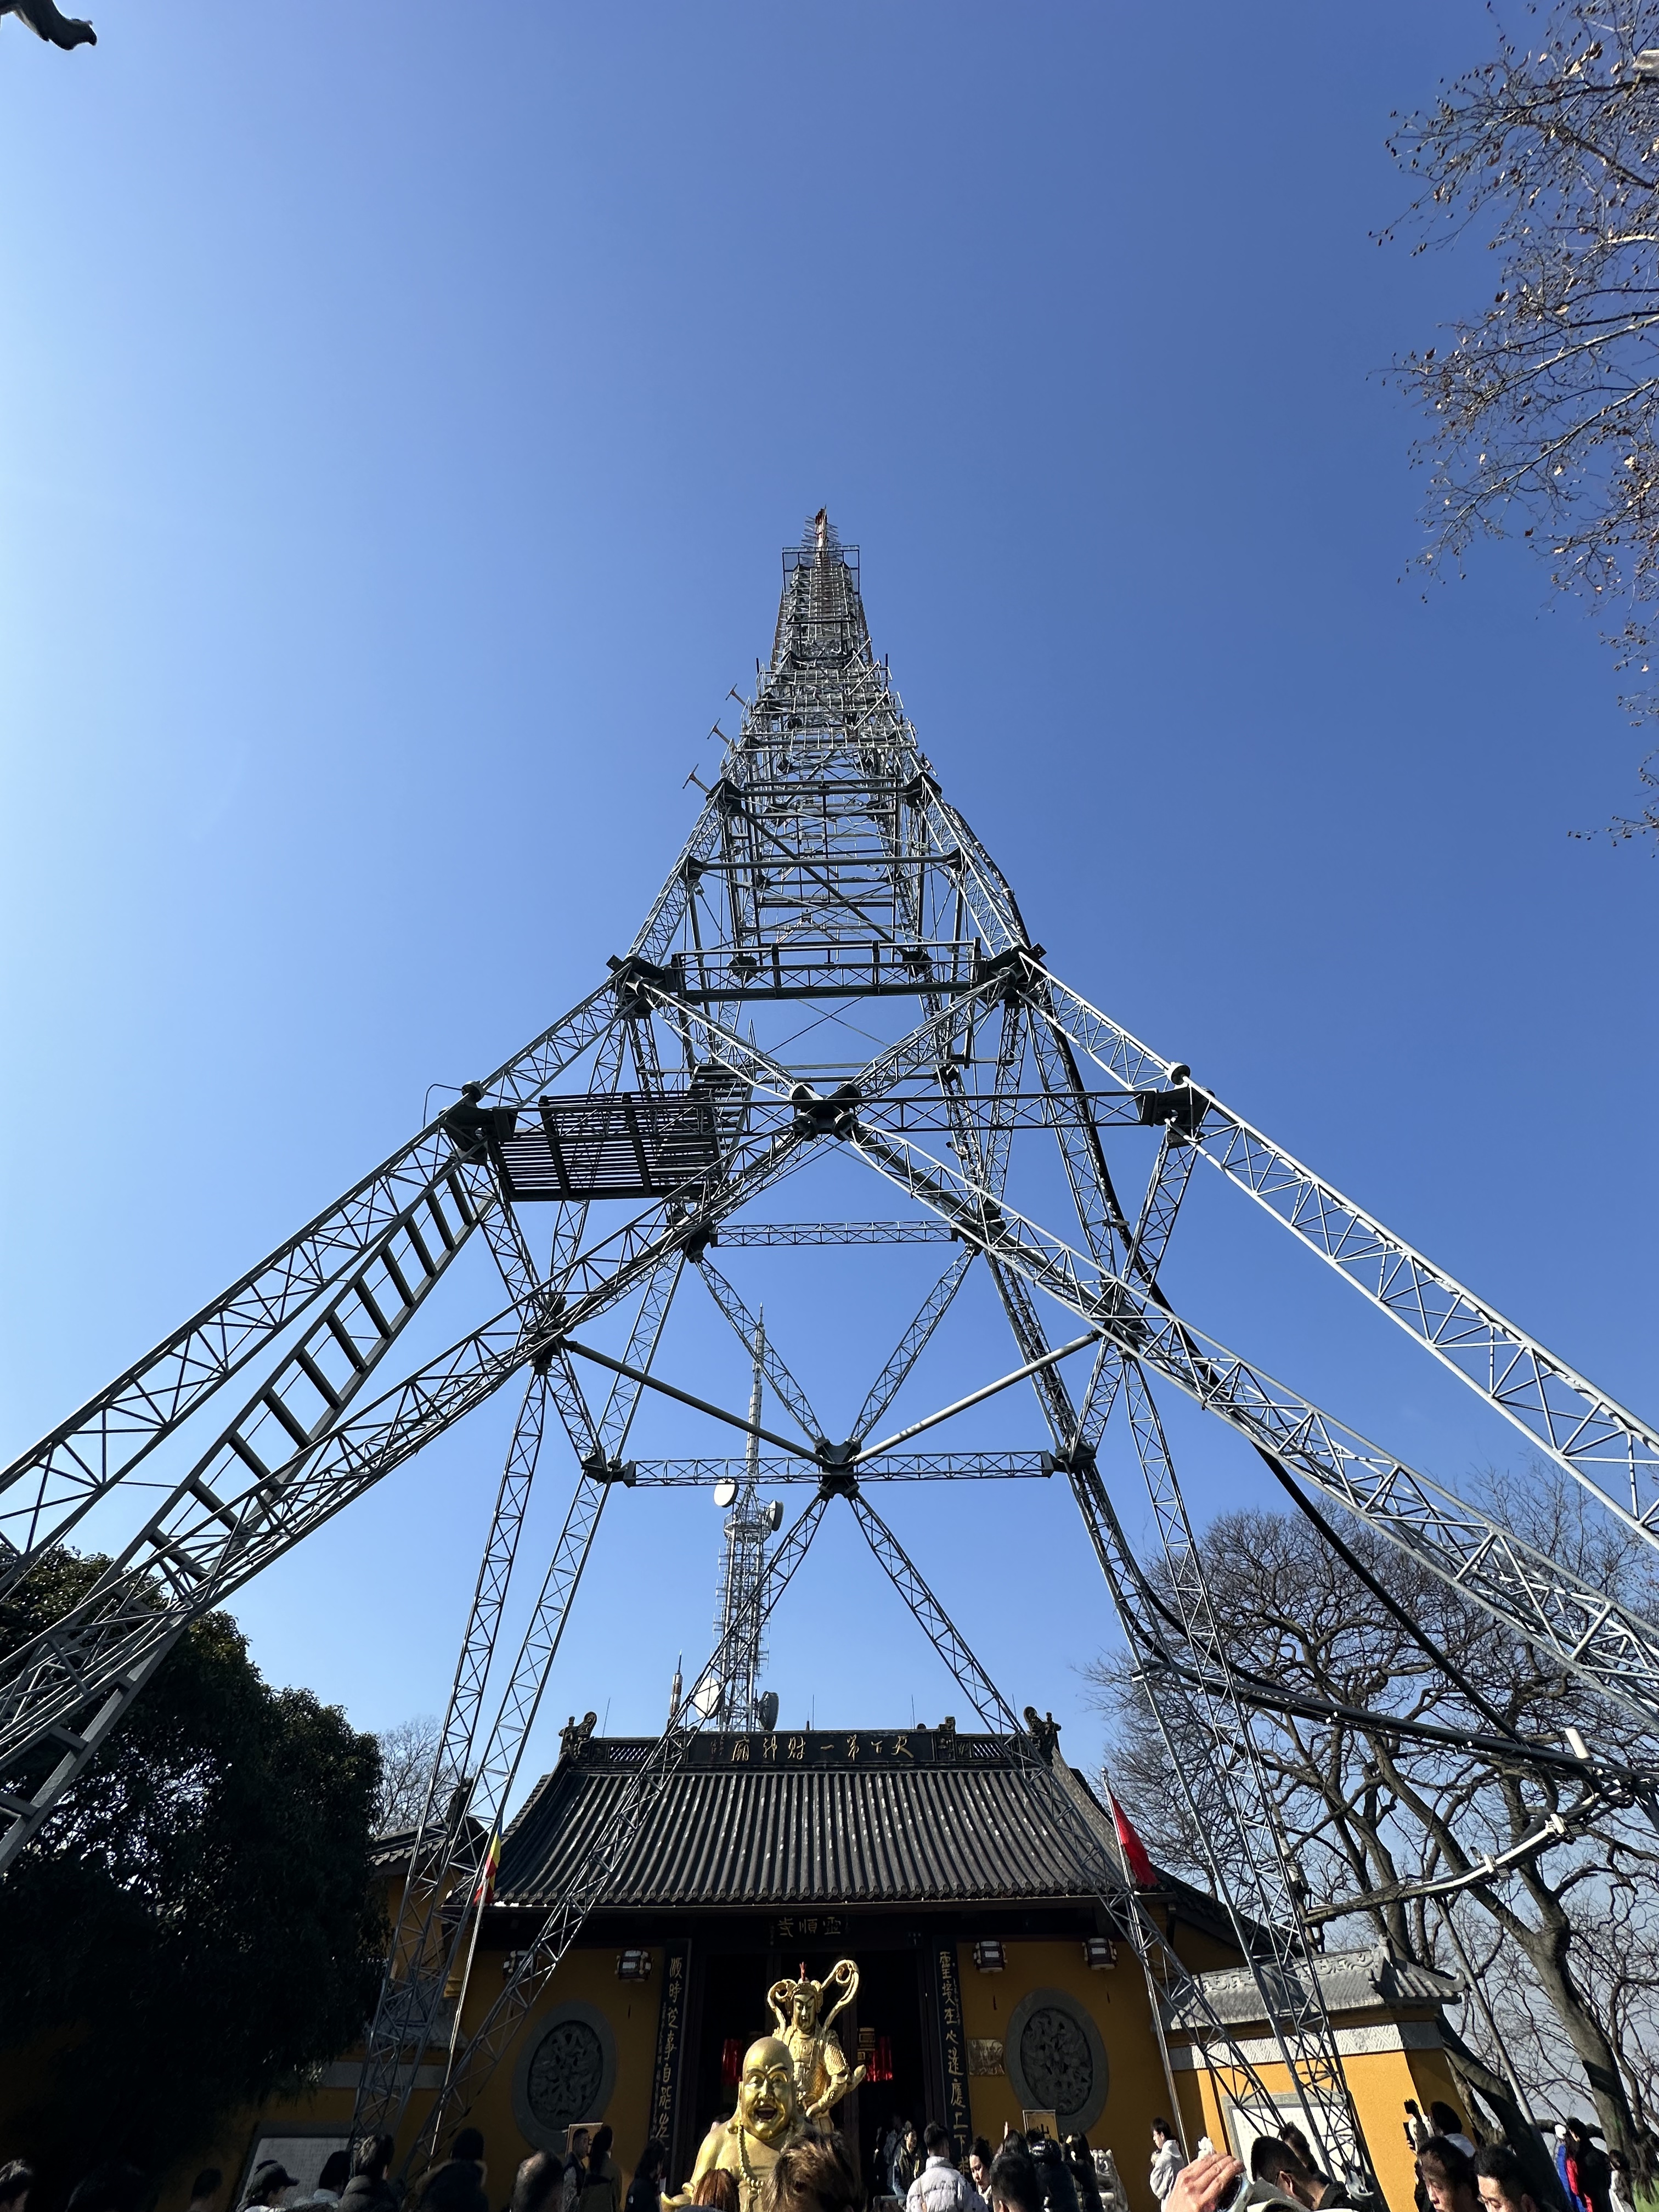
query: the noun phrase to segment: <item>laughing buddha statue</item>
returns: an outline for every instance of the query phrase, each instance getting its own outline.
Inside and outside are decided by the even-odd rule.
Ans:
[[[744,2054],[734,2112],[729,2120],[716,2121],[705,2136],[684,2192],[661,2199],[665,2208],[690,2205],[698,2183],[712,2170],[719,2168],[733,2174],[738,2184],[742,2212],[758,2212],[761,2193],[782,2149],[802,2133],[802,2116],[796,2090],[795,2064],[788,2046],[771,2035],[754,2041]]]

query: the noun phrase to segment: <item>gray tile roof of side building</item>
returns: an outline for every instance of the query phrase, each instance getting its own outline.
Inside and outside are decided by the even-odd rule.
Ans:
[[[601,1900],[607,1910],[833,1904],[904,1905],[1085,1900],[1095,1893],[1072,1846],[1045,1812],[1000,1738],[913,1731],[821,1731],[765,1738],[701,1735],[625,1850]],[[631,1776],[651,1748],[647,1739],[590,1739],[573,1747],[540,1783],[505,1835],[495,1899],[499,1905],[532,1906],[551,1901],[617,1816]],[[1117,1883],[1123,1881],[1111,1820],[1079,1778],[1056,1756],[1055,1771],[1101,1841]],[[1172,1882],[1199,1910],[1214,1915],[1214,1901]]]
[[[1314,1963],[1327,2008],[1333,2015],[1375,2009],[1379,2006],[1437,2008],[1457,1995],[1462,1987],[1459,1978],[1390,1956],[1383,1945],[1317,1954]],[[1211,1970],[1196,1978],[1223,2024],[1233,2027],[1264,2022],[1264,2007],[1249,1970],[1242,1966]],[[1176,2014],[1173,2025],[1188,2025]]]

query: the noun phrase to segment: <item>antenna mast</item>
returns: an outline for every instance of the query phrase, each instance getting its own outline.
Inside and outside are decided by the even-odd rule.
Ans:
[[[763,1307],[757,1316],[752,1346],[752,1381],[743,1480],[723,1526],[724,1546],[714,1628],[717,1646],[726,1653],[727,1662],[720,1681],[720,1703],[712,1708],[727,1728],[745,1730],[759,1728],[759,1679],[765,1656],[763,1617],[757,1600],[764,1577],[766,1538],[777,1525],[778,1513],[759,1498],[759,1428],[763,1406],[766,1343]]]

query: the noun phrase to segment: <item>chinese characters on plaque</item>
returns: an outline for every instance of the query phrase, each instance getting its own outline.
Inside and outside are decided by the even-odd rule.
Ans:
[[[684,2039],[689,1943],[684,1940],[666,1944],[647,2132],[672,2146]]]
[[[956,1761],[955,1738],[937,1729],[890,1731],[836,1730],[702,1734],[686,1748],[686,1763],[692,1767],[791,1769],[866,1767],[909,1768]]]
[[[971,2137],[965,2039],[963,2034],[958,1969],[954,1945],[938,1945],[934,1959],[940,2051],[945,2081],[946,2107],[945,2124],[951,2129],[957,2162],[965,2159]]]

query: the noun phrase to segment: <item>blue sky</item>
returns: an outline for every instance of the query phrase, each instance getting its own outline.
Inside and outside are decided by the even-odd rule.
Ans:
[[[635,928],[690,821],[704,732],[769,644],[781,546],[821,502],[861,550],[870,620],[946,787],[998,855],[1060,972],[1629,1402],[1654,1407],[1654,1182],[1637,1167],[1653,1084],[1650,863],[1569,836],[1626,801],[1638,751],[1593,634],[1511,548],[1425,598],[1402,572],[1417,540],[1408,415],[1376,372],[1487,283],[1479,246],[1422,258],[1371,240],[1406,198],[1382,143],[1389,116],[1486,50],[1475,0],[1425,0],[1370,15],[1291,4],[1249,26],[1222,8],[778,5],[229,9],[102,0],[99,48],[62,56],[0,21],[0,296],[6,301],[0,434],[0,708],[6,1079],[0,1445],[18,1449],[420,1124],[428,1086],[485,1070],[585,992]],[[510,1409],[494,1406],[327,1528],[238,1601],[259,1663],[380,1726],[442,1702]],[[1167,1278],[1183,1310],[1455,1484],[1516,1455],[1510,1434],[1205,1170]],[[1016,1700],[1054,1707],[1075,1757],[1099,1741],[1077,1671],[1113,1634],[1064,1497],[1025,1486],[896,1496],[890,1516]],[[636,1729],[659,1719],[676,1653],[707,1647],[718,1518],[705,1500],[631,1497],[612,1505],[549,1701]],[[772,1638],[785,1717],[894,1722],[961,1702],[844,1528],[815,1551]],[[1179,1411],[1170,1418],[1191,1496],[1203,1511],[1258,1495],[1247,1460]],[[809,1353],[825,1387],[878,1344],[832,1297]],[[479,1272],[451,1283],[430,1345],[499,1303]],[[987,1442],[1036,1443],[1034,1410],[1007,1401]],[[542,1535],[568,1472],[550,1462],[538,1487]],[[695,1441],[653,1409],[653,1449]]]

